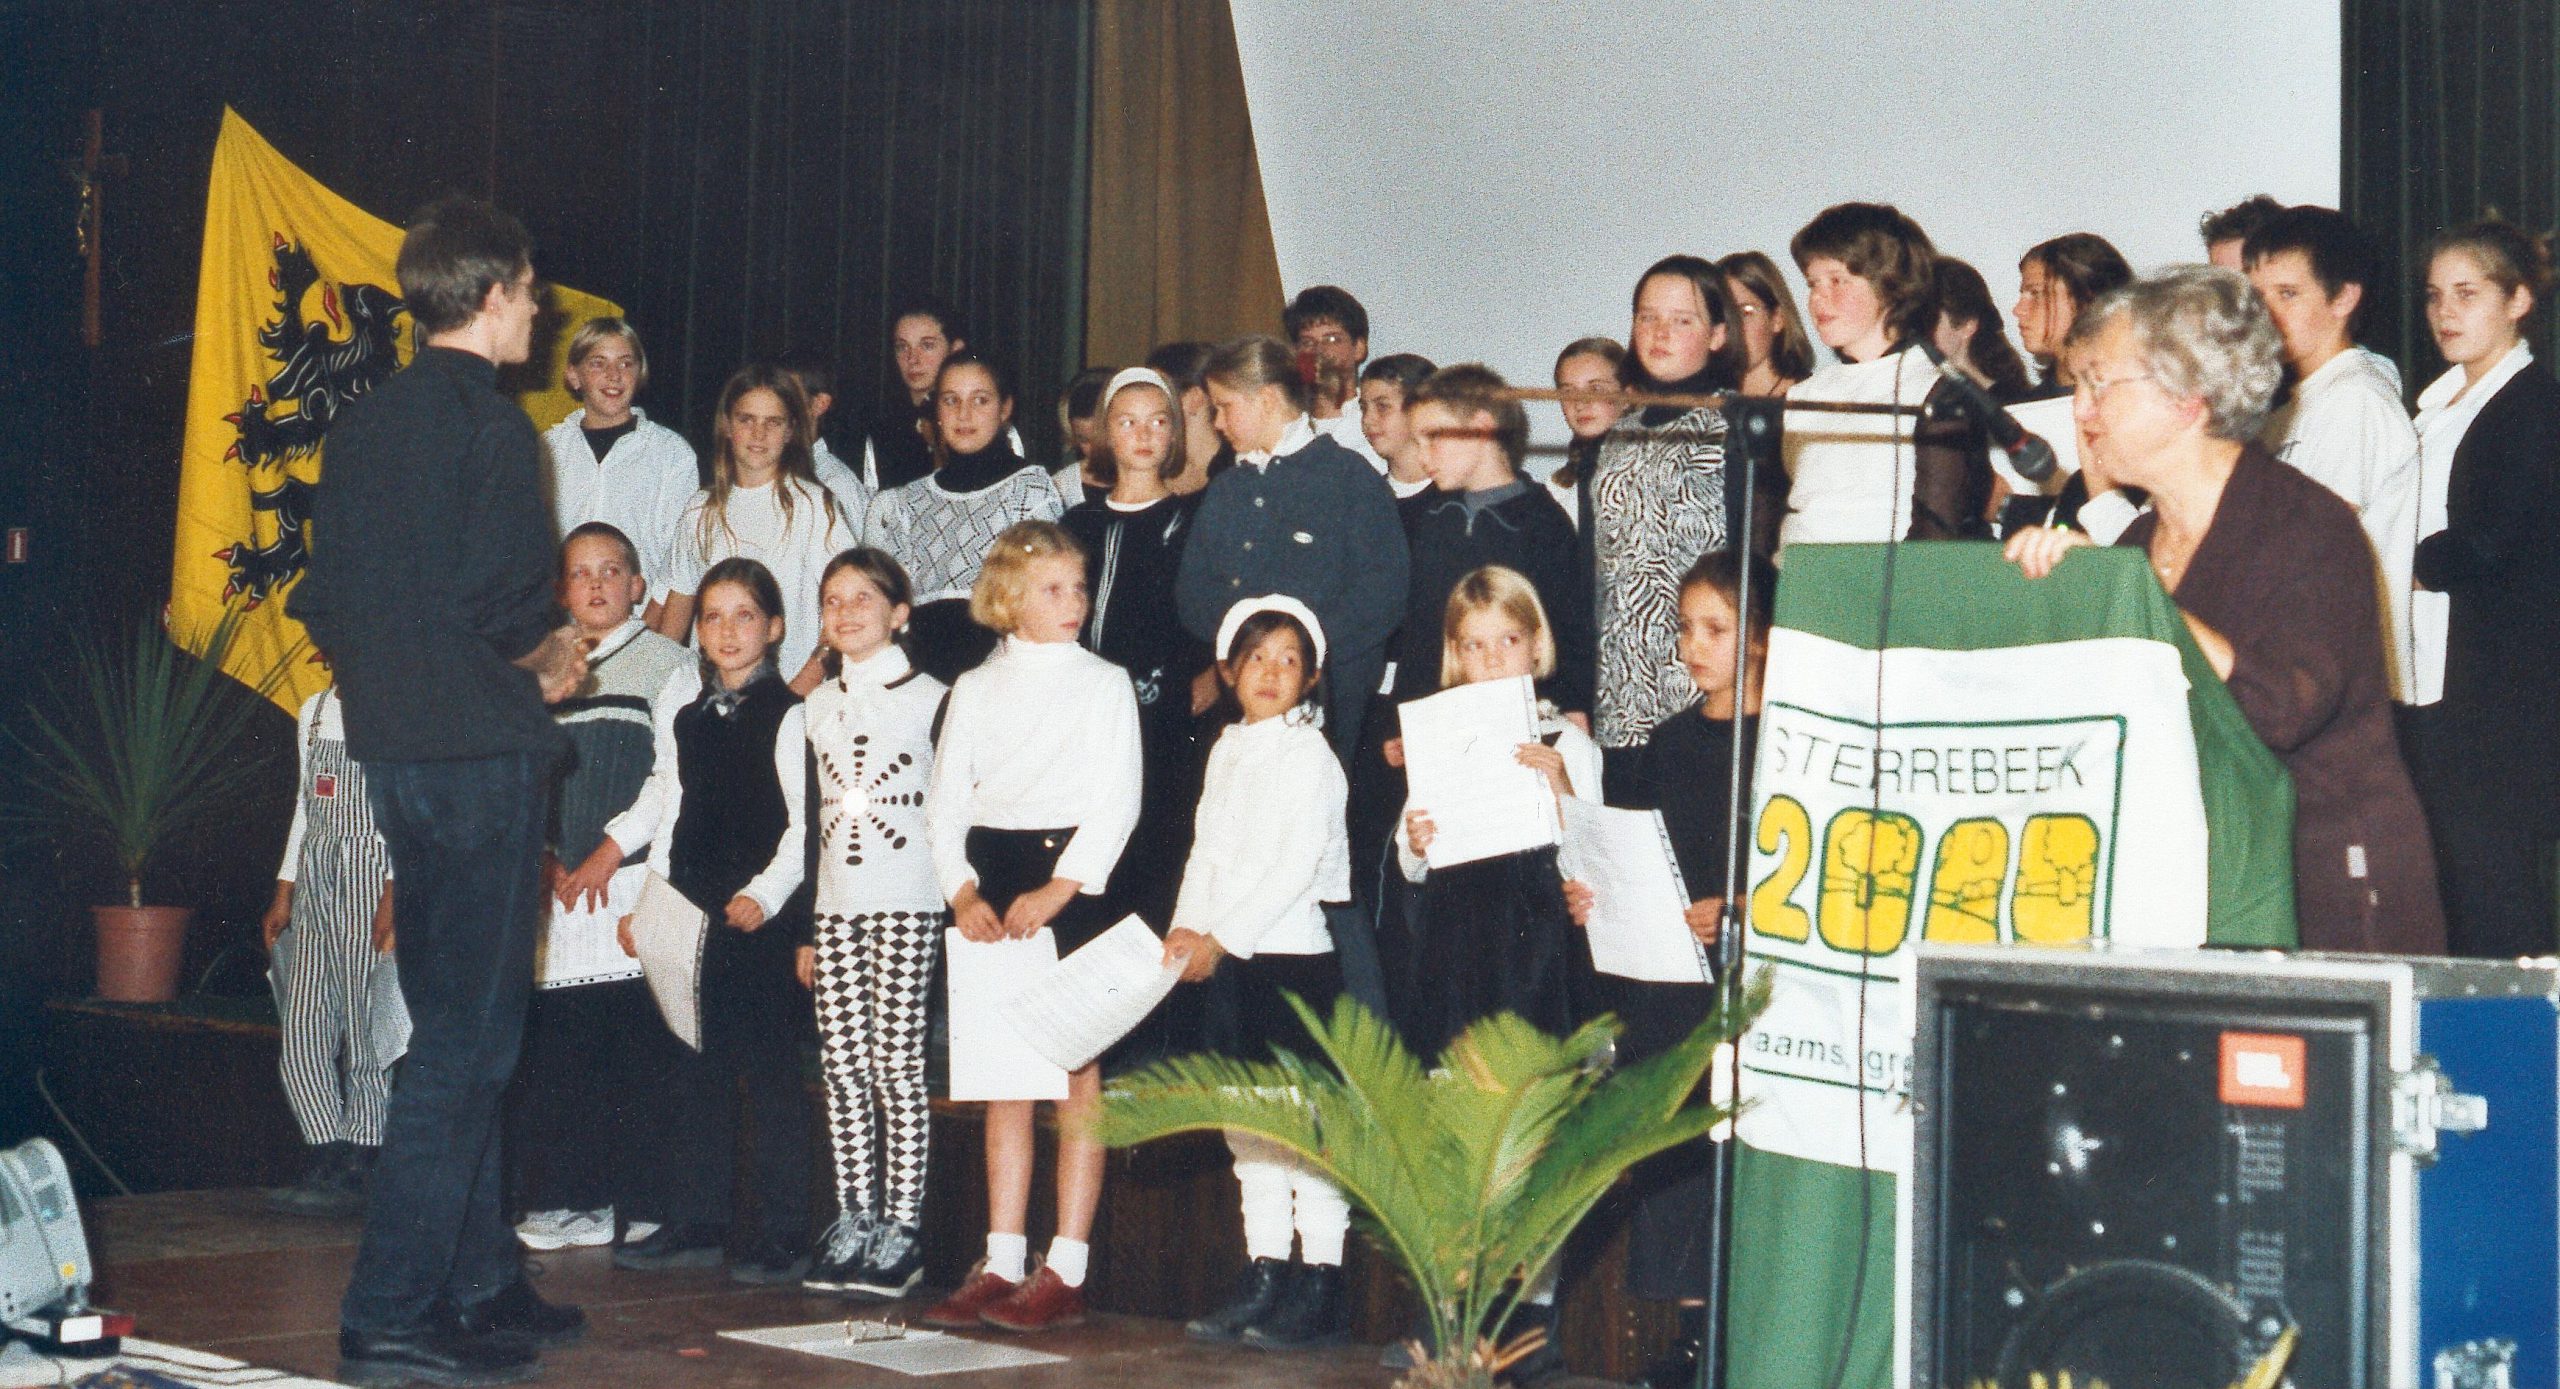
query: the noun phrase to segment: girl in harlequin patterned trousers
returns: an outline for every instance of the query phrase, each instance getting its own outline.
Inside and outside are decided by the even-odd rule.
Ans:
[[[912,667],[899,637],[913,610],[913,588],[905,571],[883,551],[864,547],[837,554],[821,575],[819,614],[829,671],[804,706],[818,831],[814,943],[802,953],[802,976],[815,990],[839,1207],[804,1287],[882,1299],[905,1296],[923,1276],[921,1221],[930,1128],[925,1056],[927,998],[945,915],[926,830],[925,797],[947,686]]]

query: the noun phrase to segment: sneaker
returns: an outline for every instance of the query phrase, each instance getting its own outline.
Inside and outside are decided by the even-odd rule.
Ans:
[[[878,1218],[868,1211],[848,1210],[841,1213],[820,1238],[814,1262],[802,1285],[813,1292],[854,1292],[856,1277],[863,1268],[878,1222]]]
[[[346,1218],[360,1215],[365,1207],[362,1192],[349,1181],[348,1170],[353,1160],[354,1145],[340,1141],[313,1146],[304,1175],[292,1186],[268,1190],[265,1200],[270,1209],[279,1213],[319,1218]]]
[[[661,1227],[642,1240],[625,1243],[613,1252],[612,1261],[616,1268],[645,1271],[708,1268],[719,1266],[723,1256],[722,1234],[717,1228],[679,1222]]]
[[[567,1212],[556,1228],[561,1247],[591,1248],[608,1246],[614,1243],[615,1227],[612,1209],[608,1207],[599,1210]]]
[[[562,1209],[530,1212],[515,1226],[518,1239],[527,1249],[539,1251],[555,1250],[564,1246],[562,1227],[575,1212]]]
[[[767,1286],[800,1282],[811,1269],[811,1257],[795,1251],[777,1242],[768,1240],[760,1242],[743,1255],[730,1260],[727,1271],[730,1282],[752,1286]]]
[[[1245,1330],[1267,1315],[1287,1283],[1292,1266],[1289,1260],[1259,1257],[1249,1263],[1235,1297],[1224,1307],[1186,1323],[1185,1333],[1190,1339],[1229,1344],[1239,1339]]]
[[[889,1301],[908,1297],[923,1281],[924,1255],[920,1225],[897,1221],[884,1221],[876,1228],[853,1287],[853,1291]]]
[[[919,1319],[921,1325],[943,1329],[965,1329],[980,1327],[982,1311],[1011,1294],[1021,1285],[988,1271],[982,1259],[952,1294],[926,1311]]]
[[[984,1325],[1019,1333],[1034,1333],[1083,1324],[1086,1315],[1080,1288],[1069,1286],[1044,1263],[1025,1281],[981,1311],[979,1319]]]

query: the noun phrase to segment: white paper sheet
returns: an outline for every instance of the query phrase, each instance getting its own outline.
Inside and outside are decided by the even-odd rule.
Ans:
[[[1640,981],[1702,983],[1709,977],[1683,915],[1693,899],[1682,878],[1659,812],[1620,809],[1568,797],[1562,811],[1564,834],[1558,862],[1565,877],[1589,887],[1595,899],[1586,929],[1594,967],[1601,973]]]
[[[670,1030],[694,1050],[701,1050],[700,977],[709,918],[662,877],[650,871],[632,910],[634,942],[642,972]]]
[[[1442,868],[1559,843],[1556,799],[1544,775],[1517,762],[1518,746],[1538,739],[1534,682],[1524,677],[1462,685],[1399,706],[1411,806],[1429,813],[1435,831],[1423,857],[1432,868]]]
[[[858,1340],[848,1337],[843,1320],[795,1326],[720,1332],[722,1338],[864,1365],[915,1377],[1012,1368],[1064,1362],[1065,1356],[1016,1345],[965,1338],[927,1329],[909,1327],[898,1339]]]
[[[272,1369],[261,1369],[243,1361],[182,1347],[127,1337],[118,1356],[84,1360],[42,1356],[24,1343],[12,1341],[0,1347],[0,1389],[51,1389],[109,1369],[152,1371],[193,1387],[254,1385],[261,1389],[346,1389],[338,1382],[295,1375]]]
[[[1005,1015],[1026,1044],[1051,1062],[1070,1071],[1082,1067],[1137,1027],[1180,983],[1180,969],[1163,966],[1163,941],[1139,918],[1132,914],[1061,960],[1039,980],[1013,997]]]
[[[2073,413],[2073,399],[2068,395],[2007,406],[2007,411],[2025,430],[2042,438],[2053,448],[2057,469],[2041,484],[2029,483],[2014,470],[2005,452],[1995,448],[1991,450],[1991,464],[2016,495],[2056,495],[2065,481],[2080,468],[2077,452],[2078,428]]]
[[[1058,965],[1054,932],[1043,930],[1026,939],[975,943],[954,927],[946,929],[950,998],[949,1099],[966,1101],[1019,1100],[1063,1100],[1068,1094],[1067,1070],[1045,1057],[1022,1036],[1008,1016],[1015,998]]]
[[[606,897],[600,906],[579,909],[563,908],[554,897],[536,963],[536,985],[545,989],[643,977],[639,961],[623,952],[616,933],[619,920],[634,911],[650,872],[646,865],[631,865],[616,872],[608,881]]]

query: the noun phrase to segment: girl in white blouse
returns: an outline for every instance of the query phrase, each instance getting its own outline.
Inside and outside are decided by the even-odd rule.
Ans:
[[[1000,533],[980,569],[970,597],[970,618],[1005,637],[993,657],[959,677],[952,689],[927,799],[927,821],[938,884],[962,940],[985,943],[1051,932],[1062,957],[1112,924],[1100,898],[1137,819],[1142,779],[1138,709],[1126,670],[1077,643],[1088,606],[1084,553],[1068,533],[1051,521],[1024,521]],[[1104,1150],[1083,1133],[1099,1111],[1100,1067],[1092,1062],[1070,1074],[1059,1118],[1057,1236],[1036,1276],[1027,1275],[1026,1219],[1033,1164],[1033,1104],[1048,1077],[1009,1078],[952,1098],[989,1101],[985,1132],[990,1218],[986,1257],[956,1293],[924,1315],[928,1325],[1034,1331],[1079,1323],[1091,1225],[1102,1182]],[[955,945],[951,967],[956,998],[968,970],[985,967]],[[954,1039],[987,1020],[954,1013]]]
[[[1324,661],[1324,634],[1313,612],[1292,597],[1271,596],[1238,601],[1220,623],[1217,670],[1240,719],[1219,737],[1209,760],[1191,853],[1165,946],[1165,962],[1196,984],[1223,970],[1236,996],[1237,1036],[1225,1049],[1242,1059],[1265,1060],[1274,1048],[1308,1049],[1306,1031],[1283,994],[1294,994],[1320,1015],[1329,1015],[1343,983],[1323,906],[1349,897],[1349,854],[1344,815],[1347,786],[1314,702]],[[1349,1211],[1342,1192],[1286,1151],[1262,1139],[1230,1130],[1250,1264],[1235,1300],[1186,1327],[1192,1338],[1286,1348],[1333,1343],[1348,1333],[1341,1264]]]

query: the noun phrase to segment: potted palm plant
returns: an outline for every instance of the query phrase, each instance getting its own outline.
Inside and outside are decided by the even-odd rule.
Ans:
[[[1126,1147],[1180,1132],[1239,1129],[1297,1153],[1347,1194],[1360,1228],[1403,1272],[1422,1301],[1436,1351],[1400,1382],[1409,1389],[1484,1387],[1532,1344],[1500,1345],[1500,1334],[1524,1288],[1622,1174],[1641,1160],[1707,1134],[1730,1110],[1695,1099],[1719,1045],[1738,1034],[1768,998],[1764,976],[1735,1007],[1718,1011],[1687,1040],[1661,1055],[1622,1070],[1605,1064],[1618,1024],[1605,1018],[1558,1039],[1509,1014],[1477,1022],[1449,1046],[1437,1069],[1427,1070],[1386,1024],[1346,996],[1326,1020],[1293,998],[1321,1060],[1285,1054],[1268,1063],[1199,1055],[1164,1060],[1116,1083],[1105,1095],[1100,1137],[1109,1145]]]
[[[222,670],[240,629],[242,610],[234,607],[213,627],[200,656],[188,653],[157,622],[137,621],[103,635],[84,625],[73,636],[70,661],[7,736],[24,759],[25,772],[7,816],[20,831],[84,842],[105,852],[120,876],[121,904],[91,907],[97,934],[99,996],[116,1001],[161,1002],[173,1000],[191,907],[146,905],[145,886],[171,844],[217,823],[265,769],[238,752],[267,691],[283,678],[291,652],[249,688],[237,685]]]

